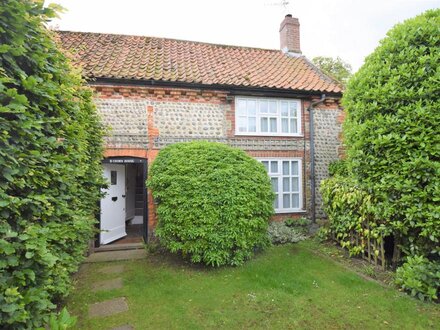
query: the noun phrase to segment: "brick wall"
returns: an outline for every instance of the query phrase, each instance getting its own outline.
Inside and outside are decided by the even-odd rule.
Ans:
[[[209,91],[194,89],[179,89],[155,87],[100,86],[94,85],[96,93],[96,103],[104,123],[111,127],[106,141],[107,147],[106,156],[126,156],[142,155],[147,158],[150,165],[160,149],[172,143],[196,140],[207,140],[225,143],[244,150],[254,157],[298,157],[303,159],[303,183],[304,209],[310,210],[310,169],[309,116],[306,110],[311,100],[303,100],[302,105],[302,129],[304,137],[235,136],[235,117],[234,100],[223,91]],[[337,158],[341,148],[339,141],[341,114],[338,103],[330,101],[315,110],[316,172],[318,190],[320,180],[326,176],[328,163]],[[150,229],[154,228],[156,222],[154,201],[150,193],[148,197],[149,209]],[[288,217],[305,215],[301,213],[276,215],[273,219],[278,220]],[[319,216],[323,215],[321,208],[317,206]],[[318,191],[317,203],[320,203],[321,199]]]

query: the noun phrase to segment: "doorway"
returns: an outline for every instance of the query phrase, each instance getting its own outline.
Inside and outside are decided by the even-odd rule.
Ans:
[[[126,157],[119,157],[117,158],[108,158],[103,161],[103,173],[108,183],[108,188],[103,189],[104,196],[101,200],[100,204],[99,233],[96,238],[95,243],[95,247],[114,245],[123,245],[147,242],[148,230],[146,181],[147,175],[147,163],[146,159]]]

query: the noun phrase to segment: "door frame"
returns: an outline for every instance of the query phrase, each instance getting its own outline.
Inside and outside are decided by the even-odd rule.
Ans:
[[[148,160],[144,158],[132,157],[109,157],[103,159],[101,163],[104,164],[118,164],[122,165],[131,164],[142,164],[143,174],[142,180],[143,184],[143,198],[144,202],[143,207],[143,238],[145,243],[149,242],[148,241],[148,209],[147,192],[147,188],[146,181],[148,177]],[[101,213],[101,198],[98,202],[99,207],[96,216],[97,221],[95,227],[97,229],[97,233],[95,235],[95,240],[94,244],[95,248],[100,247],[100,237]]]

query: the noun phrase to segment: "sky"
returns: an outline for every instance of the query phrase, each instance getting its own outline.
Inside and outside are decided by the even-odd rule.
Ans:
[[[339,57],[351,65],[354,72],[362,65],[364,58],[374,50],[386,35],[387,31],[396,24],[432,8],[440,8],[440,0],[271,0],[145,0],[46,0],[46,3],[56,2],[67,10],[59,18],[52,22],[50,26],[63,30],[140,35],[261,48],[279,49],[279,25],[288,12],[299,19],[301,32],[301,49],[303,54],[311,59],[316,56],[324,56]]]

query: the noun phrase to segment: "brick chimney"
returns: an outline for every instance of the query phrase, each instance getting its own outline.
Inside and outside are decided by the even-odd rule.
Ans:
[[[282,22],[280,26],[280,47],[282,51],[287,52],[301,53],[300,46],[300,26],[298,18],[293,18],[291,14],[287,14]]]

